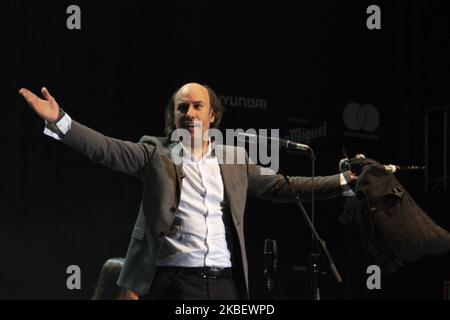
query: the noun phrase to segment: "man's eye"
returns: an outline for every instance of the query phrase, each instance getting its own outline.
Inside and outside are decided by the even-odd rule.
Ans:
[[[179,104],[178,107],[178,111],[185,113],[187,111],[188,107],[188,105],[186,104]]]

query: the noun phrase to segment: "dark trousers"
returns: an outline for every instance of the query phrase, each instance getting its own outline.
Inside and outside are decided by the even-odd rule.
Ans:
[[[145,298],[156,300],[236,300],[238,297],[231,272],[227,272],[225,275],[213,276],[200,272],[200,268],[182,268],[175,267],[171,268],[157,268],[156,274],[151,287],[149,293]]]

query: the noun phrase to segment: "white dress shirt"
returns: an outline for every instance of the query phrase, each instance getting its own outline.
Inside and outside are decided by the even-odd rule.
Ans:
[[[231,267],[230,254],[227,245],[224,224],[222,218],[222,204],[224,200],[224,188],[219,165],[210,143],[207,152],[203,158],[197,159],[184,147],[182,169],[184,173],[182,184],[179,206],[176,212],[172,230],[167,236],[158,262],[158,266],[209,267],[213,266],[222,267]]]

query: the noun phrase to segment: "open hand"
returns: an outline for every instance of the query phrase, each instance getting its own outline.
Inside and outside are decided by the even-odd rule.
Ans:
[[[60,113],[60,109],[58,104],[54,98],[50,94],[48,90],[44,86],[41,90],[41,92],[45,99],[42,99],[36,95],[32,92],[24,88],[20,89],[19,93],[23,96],[26,101],[41,118],[49,122],[53,122],[57,120]]]

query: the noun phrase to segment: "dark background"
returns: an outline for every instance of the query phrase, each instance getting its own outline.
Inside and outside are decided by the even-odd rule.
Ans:
[[[22,86],[36,92],[45,85],[72,118],[104,134],[135,142],[143,135],[163,135],[163,112],[170,95],[183,83],[194,81],[209,84],[220,96],[265,99],[267,110],[229,104],[223,122],[223,128],[280,128],[283,134],[298,126],[291,118],[308,120],[307,127],[326,122],[326,135],[306,142],[314,148],[318,160],[316,174],[336,174],[344,145],[349,154],[362,153],[383,163],[424,165],[424,109],[450,104],[450,22],[447,1],[312,1],[299,3],[250,1],[235,3],[224,1],[42,1],[3,1],[1,5],[1,85],[3,121],[0,127],[2,140],[2,166],[0,198],[0,299],[90,299],[101,265],[110,257],[125,255],[141,196],[140,180],[101,167],[43,134],[43,123],[17,93]],[[327,244],[345,281],[340,288],[327,276],[321,282],[322,299],[442,299],[444,280],[450,280],[450,254],[423,258],[391,275],[382,276],[382,290],[370,291],[366,288],[366,269],[371,263],[355,232],[341,225],[338,220],[344,200],[338,199],[316,203],[316,226]],[[297,268],[306,264],[309,252],[309,234],[294,205],[275,205],[264,201],[248,199],[246,229],[252,299],[271,299],[264,286],[263,267],[263,244],[266,237],[278,240],[280,268],[283,272],[288,299],[304,299],[308,276]],[[423,172],[398,174],[398,178],[421,207],[440,225],[449,231],[448,192],[441,183],[431,181],[426,191]],[[343,120],[344,107],[351,102],[373,105],[379,111],[380,125],[371,133],[348,129]],[[442,165],[442,113],[437,113],[430,127],[430,170],[438,178]],[[281,156],[281,169],[290,174],[311,175],[308,158],[292,153]],[[82,270],[82,289],[69,291],[66,287],[66,267],[77,264]],[[81,7],[82,30],[68,30],[66,8],[73,3]],[[366,7],[375,3],[381,7],[381,30],[368,30]]]

